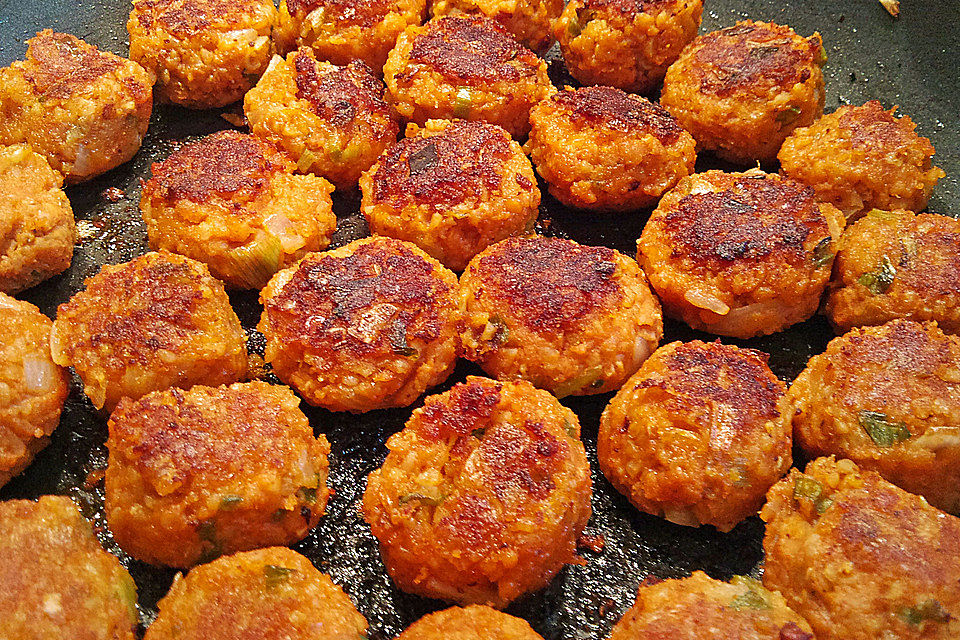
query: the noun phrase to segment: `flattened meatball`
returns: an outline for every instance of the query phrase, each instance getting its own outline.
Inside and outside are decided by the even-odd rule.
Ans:
[[[699,570],[687,578],[662,581],[647,578],[641,585],[635,603],[612,629],[610,640],[717,640],[726,638],[741,640],[814,640],[809,624],[788,607],[783,597],[777,592],[768,591],[756,580],[743,576],[736,576],[728,583],[712,579]]]
[[[283,59],[276,58],[255,88],[248,93],[244,101],[244,110],[253,133],[276,144],[295,160],[300,171],[308,171],[327,178],[342,190],[354,189],[361,174],[372,165],[384,148],[396,141],[398,126],[396,113],[384,100],[384,85],[363,62],[353,61],[342,67],[318,61],[310,49],[302,48]]]
[[[407,138],[389,147],[360,183],[363,194],[362,209],[372,233],[402,239],[414,243],[451,269],[462,270],[476,254],[497,241],[531,231],[537,217],[540,195],[532,167],[519,145],[500,127],[481,122],[429,120],[423,129],[410,124]]]
[[[856,217],[870,209],[903,209],[917,211],[924,209],[937,181],[947,174],[941,169],[932,165],[933,147],[928,138],[918,136],[915,131],[916,125],[908,116],[894,117],[895,108],[886,112],[878,101],[872,100],[861,106],[843,106],[806,127],[796,129],[785,141],[778,155],[783,173],[814,188],[820,199],[834,204],[849,217]]]
[[[134,640],[137,621],[137,591],[133,580],[116,558],[102,549],[88,522],[69,498],[60,496],[41,496],[38,501],[18,500],[0,502],[0,637],[12,640],[53,640],[57,639],[94,640]]]
[[[786,388],[768,368],[766,353],[721,344],[695,341],[689,343],[673,342],[658,349],[626,383],[602,413],[598,442],[598,457],[603,474],[639,509],[685,526],[713,525],[724,532],[758,511],[769,488],[786,472],[792,461],[790,427],[777,408]]]
[[[684,49],[677,61],[667,70],[660,101],[696,139],[699,148],[712,151],[721,158],[737,163],[774,162],[784,140],[795,128],[809,125],[823,114],[825,91],[821,67],[827,60],[819,33],[804,39],[788,27],[765,22],[743,21],[731,27],[700,36]]]
[[[325,180],[314,176],[292,175],[295,165],[271,144],[253,136],[233,131],[222,131],[181,147],[164,161],[152,166],[153,177],[144,184],[140,204],[152,249],[164,249],[204,262],[214,276],[234,287],[261,289],[278,270],[292,265],[308,252],[326,248],[336,225],[330,194],[334,188]]]
[[[287,548],[275,547],[235,554],[195,568],[185,577],[178,576],[167,595],[158,602],[159,614],[145,634],[145,640],[235,640],[239,638],[282,638],[286,640],[353,640],[366,637],[367,623],[346,594],[325,574],[318,571],[307,558]]]
[[[584,85],[606,85],[637,93],[651,92],[663,78],[670,64],[677,60],[685,46],[696,37],[701,21],[703,5],[702,0],[573,0],[567,2],[562,14],[553,26],[565,63],[572,76]]]
[[[370,474],[363,501],[364,516],[378,539],[385,564],[396,585],[405,591],[464,604],[479,603],[502,608],[521,595],[544,587],[565,564],[573,561],[576,541],[590,516],[591,479],[576,415],[545,391],[537,390],[525,381],[501,383],[484,378],[469,377],[448,392],[428,398],[422,408],[415,410],[403,430],[386,441],[390,452],[381,468]]]
[[[258,328],[267,338],[265,358],[279,378],[296,389],[309,403],[335,411],[363,412],[375,409],[410,405],[425,390],[446,380],[455,364],[460,313],[458,303],[459,289],[455,275],[411,244],[387,238],[367,238],[329,252],[309,254],[298,265],[277,274],[260,294],[264,309]]]
[[[532,127],[526,147],[541,176],[547,181],[551,194],[566,205],[577,208],[605,211],[633,210],[654,205],[664,193],[693,171],[696,157],[694,140],[667,111],[659,105],[610,87],[588,87],[575,90],[568,88],[539,103],[530,113]]]
[[[158,96],[161,100],[197,109],[222,107],[237,101],[254,85],[267,66],[273,54],[271,33],[277,22],[278,14],[272,0],[135,0],[126,26],[130,37],[130,57],[156,76]]]
[[[745,338],[773,333],[809,318],[817,309],[828,280],[844,222],[842,214],[830,204],[817,202],[813,190],[789,179],[753,170],[741,174],[710,171],[685,178],[664,197],[646,224],[638,244],[638,259],[662,302],[665,313],[698,329],[717,334]]]
[[[223,288],[202,263],[161,250],[148,253],[124,264],[104,266],[98,274],[86,280],[86,289],[59,306],[51,337],[52,356],[57,364],[74,367],[84,383],[86,393],[96,408],[112,411],[122,397],[137,399],[150,392],[173,387],[187,388],[197,383],[226,384],[245,377],[247,370],[246,336]]]
[[[480,364],[488,374],[501,379],[523,378],[559,397],[603,393],[618,389],[656,348],[663,332],[661,310],[635,260],[606,247],[587,247],[568,240],[535,237],[508,240],[492,246],[473,260],[460,279],[465,310],[462,340],[464,356]]]
[[[484,15],[497,21],[522,44],[535,52],[545,52],[553,42],[551,27],[554,20],[558,18],[563,8],[563,0],[434,0],[430,7],[432,17],[462,13]]]
[[[960,520],[931,507],[922,497],[906,493],[869,470],[861,472],[851,460],[835,461],[832,457],[816,459],[802,473],[796,469],[771,489],[761,515],[766,523],[764,586],[781,591],[788,604],[809,622],[819,640],[945,640],[960,637]]]
[[[555,91],[549,79],[545,62],[518,43],[509,32],[498,23],[485,16],[454,15],[435,18],[425,25],[409,27],[401,34],[384,67],[384,76],[390,100],[403,118],[423,125],[429,118],[479,120],[501,126],[516,138],[524,138],[530,130],[529,116],[531,108]]]
[[[453,607],[424,616],[412,624],[399,636],[397,640],[543,640],[541,636],[535,632],[525,620],[511,616],[483,605],[473,605],[462,608]]]
[[[907,318],[919,321],[935,320],[944,331],[960,334],[960,220],[934,214],[916,214],[905,211],[886,212],[874,210],[848,228],[841,237],[834,271],[825,305],[826,314],[838,332],[844,332],[855,326],[878,325],[895,318]]]
[[[68,184],[82,182],[116,167],[132,158],[139,148],[148,126],[153,105],[152,96],[153,75],[134,62],[100,50],[71,35],[46,30],[29,40],[25,61],[18,61],[0,71],[0,144],[26,143],[46,158],[52,168],[62,173]]]

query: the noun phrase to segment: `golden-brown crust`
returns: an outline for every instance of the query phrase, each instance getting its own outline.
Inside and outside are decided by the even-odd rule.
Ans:
[[[395,3],[387,0],[286,0],[288,9],[293,16],[304,16],[317,9],[323,9],[326,19],[345,26],[357,26],[369,28],[381,21],[395,7]]]
[[[487,640],[494,638],[505,640],[543,640],[541,636],[535,632],[525,620],[511,616],[483,605],[471,605],[466,607],[453,607],[426,615],[412,624],[399,636],[397,640]]]
[[[397,128],[392,110],[383,100],[383,85],[374,75],[370,67],[360,60],[351,61],[348,65],[323,72],[314,57],[301,48],[295,60],[297,98],[309,102],[315,114],[333,126],[347,130],[357,117],[380,116],[385,123],[378,137],[386,137],[390,131],[395,137]]]
[[[64,99],[68,98],[101,76],[114,70],[120,66],[120,60],[111,54],[104,53],[74,36],[45,30],[29,41],[30,58],[35,64],[25,74],[39,97]]]
[[[134,0],[134,14],[144,29],[160,28],[172,35],[183,38],[197,35],[212,27],[227,29],[231,26],[242,22],[244,16],[255,14],[258,5],[232,0]]]
[[[435,0],[430,3],[430,10],[432,17],[455,14],[477,14],[484,15],[495,20],[511,33],[521,44],[533,51],[539,53],[545,52],[552,43],[551,30],[552,23],[560,14],[563,8],[563,0]]]
[[[611,87],[585,87],[574,91],[562,91],[554,95],[551,99],[567,112],[566,116],[573,121],[584,120],[591,126],[600,126],[626,133],[632,133],[638,130],[651,134],[666,146],[677,141],[683,131],[677,120],[671,116],[663,107],[640,96],[632,95]]]

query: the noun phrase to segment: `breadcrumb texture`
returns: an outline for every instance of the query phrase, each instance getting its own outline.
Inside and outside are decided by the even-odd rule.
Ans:
[[[152,110],[154,76],[136,63],[99,49],[71,35],[53,32],[48,28],[29,40],[25,59],[0,70],[0,144],[26,143],[46,158],[51,167],[62,174],[69,185],[82,182],[123,164],[137,152],[146,133]]]
[[[816,201],[814,191],[795,181],[755,169],[741,174],[709,171],[682,179],[662,200],[649,219],[638,242],[638,259],[660,299],[666,315],[682,320],[694,328],[721,335],[744,338],[773,333],[809,318],[817,309],[829,279],[845,218],[833,205]]]
[[[0,291],[11,295],[35,285],[66,270],[70,266],[77,235],[75,222],[70,202],[62,189],[63,177],[52,169],[44,157],[36,153],[28,145],[16,144],[8,147],[0,146]]]
[[[842,236],[825,307],[826,314],[838,332],[844,332],[855,326],[878,325],[895,318],[907,318],[918,321],[936,320],[941,328],[950,333],[960,333],[960,220],[936,214],[916,214],[906,211],[885,212],[874,210],[848,228]]]
[[[102,549],[88,522],[69,498],[58,496],[41,496],[38,501],[18,500],[0,502],[0,637],[21,640],[134,640],[137,621],[137,593],[133,580],[116,558]]]
[[[363,501],[363,514],[379,541],[384,562],[396,585],[404,591],[464,604],[486,604],[500,609],[524,594],[544,587],[564,565],[575,561],[576,541],[590,516],[591,478],[576,415],[549,394],[523,381],[501,383],[472,375],[446,393],[427,398],[423,407],[414,411],[403,430],[387,439],[388,455],[382,467],[370,474]]]
[[[860,470],[854,462],[830,457],[813,460],[802,474],[797,468],[771,489],[761,516],[766,523],[764,586],[781,591],[788,604],[810,623],[819,640],[946,640],[960,636],[960,520],[931,507],[923,498],[906,492],[885,481],[875,472]]]
[[[495,20],[510,32],[521,44],[535,52],[541,53],[546,51],[553,42],[552,27],[553,21],[557,19],[563,9],[563,0],[435,0],[430,7],[432,17],[462,13],[484,15]]]
[[[493,639],[514,640],[543,640],[541,636],[535,632],[525,620],[506,614],[484,605],[471,605],[466,607],[453,607],[426,615],[412,624],[399,636],[397,640],[489,640]]]
[[[343,590],[315,568],[307,558],[287,548],[272,548],[238,553],[195,568],[184,577],[178,574],[169,592],[158,604],[159,614],[146,633],[145,640],[229,640],[239,638],[282,638],[286,640],[352,640],[366,636],[367,623]]]
[[[51,337],[52,354],[55,362],[63,366],[73,366],[83,381],[86,393],[96,408],[112,411],[123,396],[136,399],[150,392],[174,387],[187,388],[195,384],[229,384],[245,377],[247,372],[246,335],[220,282],[213,278],[202,263],[161,250],[148,253],[124,264],[104,266],[99,273],[85,280],[86,289],[59,306]]]
[[[789,27],[766,22],[742,21],[733,26],[698,37],[684,49],[679,58],[667,69],[660,101],[696,139],[699,148],[712,151],[721,158],[740,164],[752,164],[756,161],[773,163],[785,138],[796,128],[810,125],[823,114],[825,90],[821,67],[826,60],[820,35],[816,33],[808,38],[802,38]]]
[[[806,127],[796,129],[785,141],[778,155],[783,173],[814,188],[819,198],[835,205],[849,217],[858,217],[864,212],[871,209],[920,211],[924,209],[938,180],[946,175],[942,169],[932,165],[933,147],[928,138],[917,136],[915,123],[906,115],[895,117],[896,107],[886,112],[878,101],[872,100],[861,106],[843,106]]]
[[[702,0],[572,0],[567,2],[562,14],[554,24],[554,32],[561,49],[567,69],[581,84],[610,86],[637,93],[647,93],[655,89],[663,78],[670,64],[677,60],[685,46],[696,37],[702,17],[703,4]]]
[[[790,426],[777,409],[786,388],[769,370],[766,353],[721,344],[695,341],[689,343],[673,342],[658,349],[616,395],[602,414],[598,442],[598,456],[602,473],[639,509],[685,526],[713,525],[724,532],[758,511],[769,488],[785,473],[792,463]]]
[[[161,100],[196,109],[219,108],[237,101],[254,85],[269,63],[274,51],[271,35],[279,17],[272,0],[135,0],[126,26],[130,37],[130,57],[157,77],[157,95]]]

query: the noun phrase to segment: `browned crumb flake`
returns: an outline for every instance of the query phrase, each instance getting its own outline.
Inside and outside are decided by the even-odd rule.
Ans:
[[[378,112],[387,113],[387,107],[382,98],[382,85],[374,76],[372,70],[363,62],[358,60],[352,61],[347,67],[341,67],[322,73],[319,64],[309,53],[308,49],[302,48],[295,57],[297,98],[309,102],[314,112],[333,126],[342,128],[350,124],[363,112]]]
[[[42,97],[63,99],[68,98],[77,90],[119,67],[121,63],[120,59],[101,52],[94,47],[71,35],[45,30],[29,41],[27,58],[32,64],[24,74],[34,86],[37,94]]]
[[[342,27],[358,26],[362,28],[369,28],[382,21],[387,14],[396,9],[396,4],[387,0],[287,0],[287,6],[291,15],[299,15],[304,16],[315,10],[319,9],[323,11],[325,22],[335,24]]]
[[[598,86],[560,92],[553,97],[554,102],[571,112],[571,118],[575,116],[623,132],[634,132],[638,129],[646,130],[655,136],[664,144],[671,144],[678,139],[683,130],[679,124],[664,108],[641,97],[632,95],[614,88]]]
[[[900,2],[897,0],[879,0],[883,7],[887,10],[889,14],[895,18],[899,16],[900,6]]]

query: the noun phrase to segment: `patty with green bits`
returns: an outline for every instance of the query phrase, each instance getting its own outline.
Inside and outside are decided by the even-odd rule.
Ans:
[[[136,588],[132,579],[117,558],[102,549],[89,522],[81,515],[73,501],[64,496],[41,496],[38,501],[18,500],[0,502],[0,638],[22,640],[56,640],[63,639],[104,640],[134,640],[138,620]]]
[[[366,640],[367,623],[346,594],[325,574],[317,570],[307,558],[287,548],[272,547],[223,557],[193,569],[186,576],[178,575],[166,596],[158,602],[159,614],[145,634],[145,640],[232,640],[252,638],[295,640]]]
[[[108,460],[105,483],[107,520],[117,542],[131,556],[152,564],[186,568],[224,554],[299,541],[321,520],[329,494],[326,484],[329,445],[322,434],[316,438],[291,389],[258,381],[214,388],[197,385],[188,391],[176,389],[150,394],[137,401],[123,400],[109,419]]]
[[[802,474],[797,468],[772,488],[760,516],[766,523],[764,542],[765,557],[763,581],[767,589],[781,591],[789,606],[809,622],[818,640],[949,640],[960,636],[960,520],[929,505],[925,499],[898,488],[873,471],[861,471],[853,461],[829,458],[813,460]]]
[[[544,640],[541,636],[534,631],[526,620],[512,616],[483,605],[472,605],[465,607],[453,607],[426,615],[411,624],[396,640]]]
[[[936,321],[942,330],[949,333],[960,333],[960,220],[939,214],[872,210],[843,232],[825,307],[826,314],[839,334],[855,326],[879,325],[896,318],[905,318],[917,321]]]
[[[783,411],[793,425],[796,442],[813,456],[834,454],[853,460],[863,468],[876,471],[889,481],[913,493],[923,495],[932,505],[953,513],[960,513],[960,337],[943,333],[935,323],[919,323],[908,320],[895,320],[878,327],[855,328],[830,342],[825,353],[814,356],[789,389]]]

